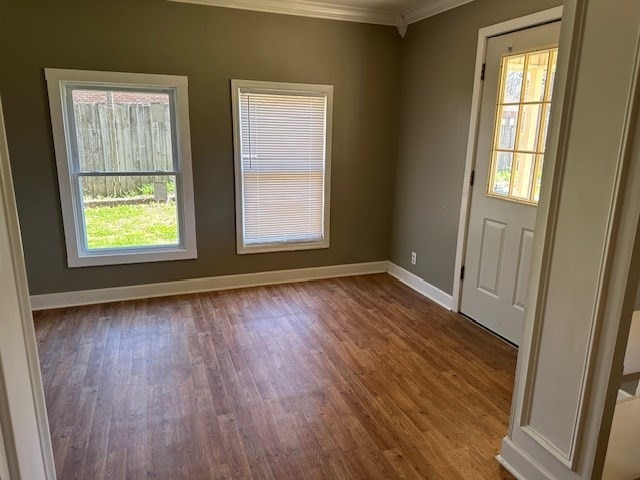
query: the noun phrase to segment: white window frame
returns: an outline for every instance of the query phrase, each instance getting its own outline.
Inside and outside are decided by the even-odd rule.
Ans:
[[[68,267],[79,267],[192,259],[197,258],[190,136],[188,102],[188,80],[185,76],[57,69],[45,68],[45,76],[47,81],[56,160],[68,263]],[[156,90],[169,93],[175,108],[172,120],[172,129],[175,142],[173,148],[177,166],[175,171],[165,173],[176,176],[176,186],[179,238],[179,245],[131,247],[90,250],[86,248],[82,204],[78,183],[80,178],[74,166],[74,140],[68,127],[70,119],[67,113],[67,88],[71,86],[103,87],[108,89],[129,88],[138,88],[148,91]],[[138,172],[122,172],[129,174]]]
[[[330,224],[331,158],[333,103],[333,85],[291,83],[243,80],[233,79],[231,83],[233,126],[235,181],[236,211],[236,226],[237,254],[247,254],[317,249],[330,248]],[[257,92],[288,95],[321,94],[326,95],[325,152],[324,176],[323,229],[323,240],[314,242],[296,242],[255,245],[245,245],[244,236],[244,200],[240,120],[240,90]]]

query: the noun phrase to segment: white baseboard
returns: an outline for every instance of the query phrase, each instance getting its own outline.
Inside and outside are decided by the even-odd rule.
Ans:
[[[518,480],[557,480],[557,478],[544,468],[524,451],[511,441],[510,437],[505,437],[502,441],[501,451],[499,455],[494,458]]]
[[[307,281],[339,277],[381,273],[387,272],[388,262],[384,261],[374,262],[273,271],[210,277],[160,283],[58,293],[35,295],[30,296],[32,310],[42,310],[92,304],[148,298],[259,286]]]
[[[416,275],[401,267],[389,261],[388,264],[387,272],[401,282],[438,304],[449,310],[452,310],[452,296],[432,285]]]
[[[33,311],[39,310],[149,298],[194,293],[298,282],[340,277],[381,273],[387,272],[406,285],[447,309],[452,310],[452,297],[414,274],[391,262],[385,261],[294,269],[191,279],[169,282],[57,293],[36,295],[30,297]]]
[[[521,476],[519,472],[514,469],[501,455],[495,455],[495,460],[505,469],[518,480],[526,480]]]

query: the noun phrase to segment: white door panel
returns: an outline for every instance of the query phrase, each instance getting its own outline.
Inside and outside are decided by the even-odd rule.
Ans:
[[[477,289],[497,299],[499,298],[500,290],[499,286],[501,266],[504,255],[506,224],[485,218],[482,231],[477,284]]]
[[[522,332],[533,241],[536,210],[535,202],[538,165],[542,165],[545,132],[539,133],[541,120],[546,116],[550,100],[549,69],[553,55],[538,51],[555,48],[558,42],[560,22],[548,24],[491,38],[487,45],[485,76],[481,101],[475,163],[475,179],[471,194],[471,202],[465,259],[465,275],[463,280],[460,311],[515,344],[519,344]],[[505,74],[503,94],[498,96],[502,75],[502,58],[513,59],[507,66],[509,75]],[[544,68],[538,66],[539,57],[550,59]],[[518,72],[516,63],[521,60],[522,64]]]
[[[531,262],[533,243],[533,238],[534,234],[532,230],[526,228],[522,228],[521,233],[516,282],[514,293],[513,305],[524,312]]]

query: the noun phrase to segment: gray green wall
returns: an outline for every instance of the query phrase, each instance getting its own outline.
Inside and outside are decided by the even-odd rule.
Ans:
[[[238,273],[385,260],[389,253],[396,153],[401,41],[395,28],[192,5],[157,0],[55,1],[26,0],[0,3],[0,84],[31,294],[37,294],[157,282]],[[43,72],[44,67],[188,75],[198,248],[198,260],[67,269],[49,112]],[[335,85],[332,173],[331,249],[236,256],[230,84],[231,78],[330,84]]]
[[[478,32],[479,28],[563,4],[557,0],[476,0],[470,3],[409,26],[407,34],[402,45],[402,71],[400,112],[391,260],[447,293],[452,293],[463,175],[465,164]],[[417,265],[410,265],[411,251],[417,252]]]
[[[470,111],[478,30],[482,27],[561,4],[559,0],[478,0],[409,26],[405,40],[400,38],[395,28],[167,2],[163,0],[112,0],[108,2],[26,0],[0,3],[0,83],[31,293],[38,294],[271,270],[374,261],[389,259],[446,292],[452,292],[457,234]],[[67,269],[47,97],[43,67],[177,74],[189,76],[190,107],[198,249],[198,260]],[[332,174],[331,249],[238,256],[235,252],[235,229],[232,134],[229,80],[233,78],[335,84]],[[417,266],[409,264],[412,250],[418,253]]]

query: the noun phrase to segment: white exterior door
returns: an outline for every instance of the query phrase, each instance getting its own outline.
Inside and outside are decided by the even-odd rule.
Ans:
[[[509,341],[518,345],[521,340],[533,241],[536,206],[539,196],[540,183],[557,53],[560,21],[490,38],[487,44],[476,151],[461,299],[460,311]]]

